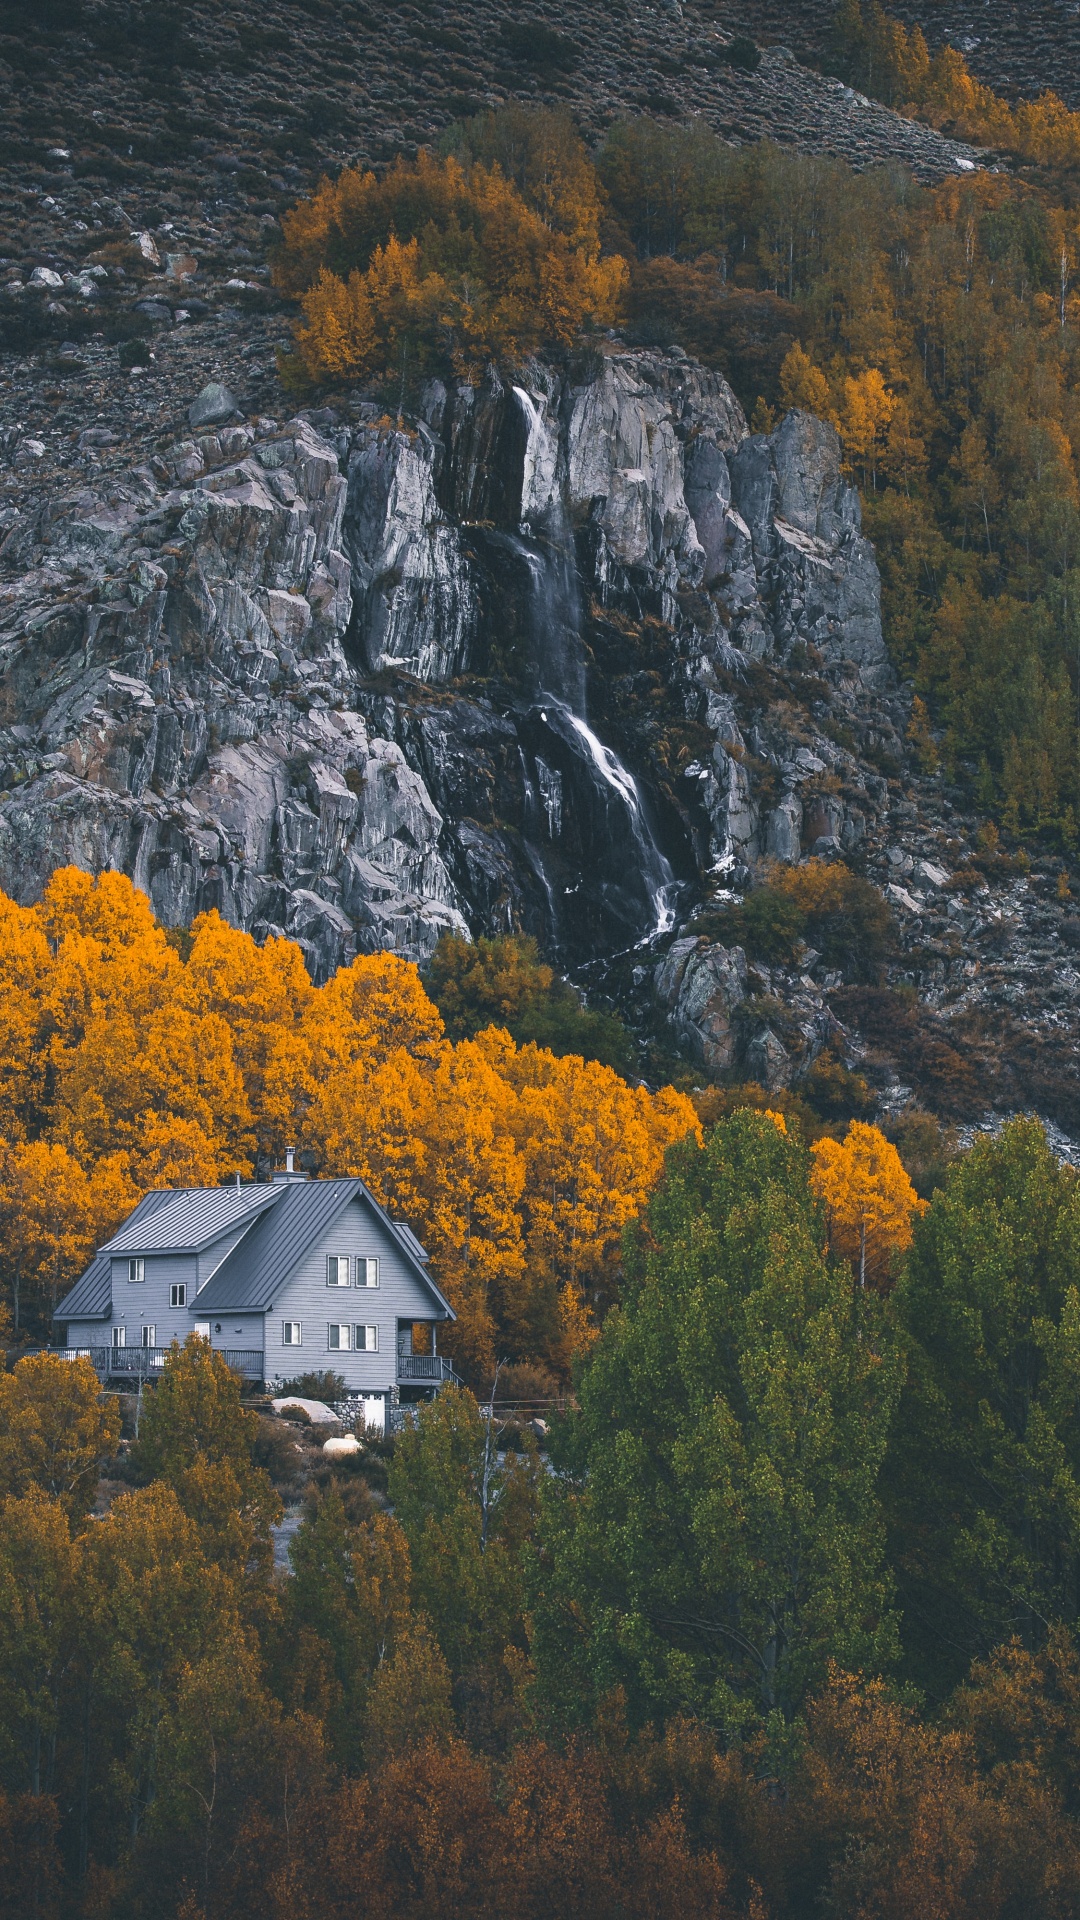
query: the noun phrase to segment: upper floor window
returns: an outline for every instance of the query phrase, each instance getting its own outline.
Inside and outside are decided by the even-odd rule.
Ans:
[[[141,1330],[142,1338],[142,1344],[144,1348],[152,1348],[156,1347],[156,1327],[153,1325],[143,1325]]]
[[[366,1257],[357,1259],[357,1283],[358,1287],[374,1288],[379,1286],[379,1262],[377,1257]]]
[[[361,1351],[374,1352],[378,1350],[378,1327],[374,1325],[365,1325],[354,1328],[356,1350]]]
[[[351,1326],[331,1323],[328,1329],[328,1345],[330,1351],[346,1351],[352,1348],[352,1331]]]
[[[184,1308],[187,1304],[187,1283],[172,1283],[170,1287],[170,1307],[175,1308]]]
[[[334,1287],[347,1287],[350,1283],[350,1261],[349,1256],[327,1255],[327,1285]]]
[[[128,1283],[142,1283],[145,1279],[145,1259],[141,1256],[128,1258]]]
[[[298,1322],[291,1322],[285,1321],[282,1326],[282,1344],[286,1346],[298,1346],[302,1344],[302,1324]]]

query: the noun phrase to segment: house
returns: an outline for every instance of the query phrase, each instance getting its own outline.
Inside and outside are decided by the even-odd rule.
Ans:
[[[330,1369],[344,1378],[349,1392],[363,1397],[368,1423],[385,1426],[391,1405],[432,1395],[455,1376],[449,1360],[437,1353],[437,1326],[456,1317],[428,1270],[428,1255],[407,1226],[391,1219],[358,1178],[318,1180],[293,1170],[290,1153],[287,1168],[265,1183],[198,1189],[150,1191],[98,1254],[54,1314],[57,1326],[66,1328],[65,1351],[89,1353],[102,1377],[153,1377],[172,1342],[197,1331],[242,1374],[271,1386],[299,1374]]]

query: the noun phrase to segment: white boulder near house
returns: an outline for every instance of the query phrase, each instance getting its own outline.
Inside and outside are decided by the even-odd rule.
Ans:
[[[348,1396],[361,1398],[366,1425],[387,1428],[391,1407],[431,1396],[456,1377],[449,1359],[437,1353],[437,1326],[456,1317],[428,1270],[426,1252],[407,1226],[391,1219],[358,1178],[318,1180],[292,1170],[290,1165],[267,1183],[149,1192],[98,1254],[54,1314],[57,1326],[66,1329],[64,1352],[88,1354],[103,1379],[152,1378],[162,1369],[169,1346],[197,1332],[243,1376],[272,1386],[305,1373],[331,1370],[344,1379]]]

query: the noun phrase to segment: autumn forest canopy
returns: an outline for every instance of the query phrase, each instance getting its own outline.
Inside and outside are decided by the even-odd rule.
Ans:
[[[996,1920],[1033,1910],[1066,1920],[1080,1900],[1080,1648],[1080,1182],[1028,1120],[961,1153],[921,1197],[883,1133],[861,1121],[809,1141],[793,1113],[737,1105],[708,1127],[684,1094],[629,1085],[612,1066],[567,1050],[571,1034],[607,1045],[526,948],[445,949],[427,977],[389,953],[362,957],[316,989],[289,941],[254,942],[209,913],[186,932],[166,932],[127,878],[61,870],[32,909],[1,900],[2,1271],[23,1328],[45,1330],[52,1302],[145,1186],[262,1174],[293,1143],[316,1173],[356,1172],[421,1234],[456,1313],[457,1361],[470,1386],[447,1388],[401,1433],[320,1465],[299,1491],[289,1430],[254,1410],[224,1358],[193,1335],[137,1406],[103,1390],[89,1361],[12,1349],[0,1383],[0,1871],[16,1910],[55,1920],[289,1920],[297,1912],[407,1920],[484,1904],[507,1915],[654,1916],[676,1897],[691,1920],[791,1920],[817,1913]],[[540,1453],[530,1429],[484,1409],[494,1360],[565,1402]],[[271,1529],[303,1494],[287,1572],[274,1568]],[[817,884],[772,906],[810,916],[824,907]]]
[[[1001,828],[1071,850],[1080,822],[1080,214],[1076,190],[1080,119],[1052,95],[1011,107],[973,79],[952,47],[931,58],[919,32],[847,0],[833,23],[832,69],[879,98],[988,149],[986,166],[924,188],[899,170],[853,173],[846,165],[765,145],[733,150],[701,122],[623,120],[589,153],[567,118],[514,106],[452,128],[439,152],[398,161],[381,176],[346,171],[287,214],[274,277],[300,304],[293,377],[321,387],[367,381],[395,412],[430,374],[476,377],[491,360],[515,365],[532,353],[574,354],[611,326],[631,341],[681,345],[730,377],[755,428],[767,430],[789,405],[810,408],[835,424],[882,567],[885,635],[895,664],[927,703],[938,734],[924,749]]]

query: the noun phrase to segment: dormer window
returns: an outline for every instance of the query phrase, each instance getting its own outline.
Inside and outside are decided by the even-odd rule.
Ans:
[[[350,1256],[327,1255],[327,1285],[333,1287],[348,1287],[350,1283]]]
[[[145,1261],[143,1256],[128,1258],[128,1283],[143,1283],[145,1279]]]

